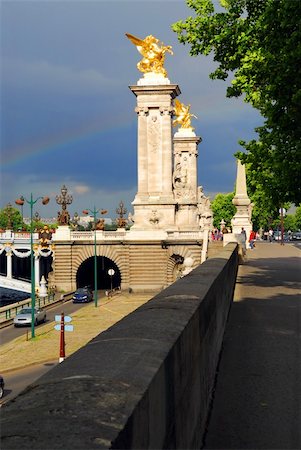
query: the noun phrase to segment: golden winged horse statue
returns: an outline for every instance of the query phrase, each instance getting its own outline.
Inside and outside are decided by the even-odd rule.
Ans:
[[[191,119],[192,117],[197,118],[195,115],[190,113],[190,105],[186,106],[176,99],[175,102],[175,106],[174,111],[176,116],[177,116],[175,120],[173,122],[173,126],[175,126],[179,124],[181,128],[188,128],[192,130],[194,130],[194,129],[191,125]]]
[[[134,36],[130,34],[126,33],[127,38],[136,46],[138,51],[144,57],[137,65],[138,70],[144,73],[155,72],[153,73],[161,74],[165,77],[168,75],[164,67],[165,55],[166,51],[172,54],[171,46],[164,46],[163,43],[159,43],[158,39],[151,35],[148,36],[143,40]]]

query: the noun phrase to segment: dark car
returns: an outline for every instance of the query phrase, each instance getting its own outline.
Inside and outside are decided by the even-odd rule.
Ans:
[[[87,303],[92,301],[93,299],[93,294],[90,288],[84,287],[85,288],[81,288],[77,289],[73,296],[72,301],[73,299],[73,303]]]
[[[4,393],[4,385],[5,385],[3,377],[0,375],[0,398],[2,398]]]

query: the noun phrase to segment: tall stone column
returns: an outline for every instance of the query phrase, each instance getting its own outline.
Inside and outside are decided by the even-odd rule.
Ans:
[[[172,139],[173,100],[181,93],[178,85],[171,85],[167,78],[149,76],[144,84],[144,79],[139,80],[139,84],[129,87],[137,98],[137,106],[135,110],[138,114],[138,190],[133,202],[134,210],[134,224],[132,229],[136,230],[171,229],[175,226],[175,203],[173,193],[172,174],[173,170],[172,163],[173,158]]]
[[[147,196],[148,182],[148,169],[147,145],[147,137],[146,133],[147,129],[147,117],[149,113],[149,109],[146,107],[136,107],[135,110],[138,116],[138,137],[137,141],[138,147],[138,187],[137,198],[144,198]]]
[[[232,232],[235,234],[241,233],[242,228],[244,228],[246,232],[247,240],[249,237],[249,235],[252,228],[252,224],[250,214],[250,204],[251,202],[248,196],[247,191],[246,179],[245,166],[237,159],[237,169],[236,188],[236,192],[232,202],[236,207],[237,211],[233,218],[231,222],[232,228]]]
[[[38,288],[39,288],[40,284],[40,266],[39,261],[40,263],[39,256],[35,254],[34,260],[35,270],[35,287]]]
[[[12,279],[12,251],[10,248],[9,251],[6,252],[7,262],[7,279]]]
[[[173,141],[174,143],[174,160],[173,183],[174,198],[177,205],[176,224],[180,230],[191,229],[199,229],[199,223],[197,203],[198,202],[197,179],[197,167],[198,145],[201,141],[200,137],[195,135],[194,131],[190,129],[180,128],[175,134]]]

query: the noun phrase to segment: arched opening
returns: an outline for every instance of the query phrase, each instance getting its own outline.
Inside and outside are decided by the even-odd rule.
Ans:
[[[48,277],[50,272],[52,272],[53,269],[52,268],[53,259],[52,255],[48,255],[50,256],[41,256],[39,261],[40,275],[40,281],[43,275],[45,279],[47,281],[48,281]]]
[[[6,276],[7,274],[7,257],[6,252],[2,252],[2,254],[0,256],[0,275],[2,275]]]
[[[12,256],[12,277],[25,280],[30,281],[31,277],[31,273],[30,256],[24,257],[19,257],[14,254]],[[29,251],[26,249],[18,249],[19,254],[20,253],[26,253]]]
[[[102,256],[97,256],[97,290],[108,290],[120,287],[121,283],[121,276],[120,271],[117,265],[110,259],[106,257]],[[90,257],[81,264],[78,269],[76,276],[76,282],[77,288],[88,286],[94,289],[94,257]],[[114,273],[113,275],[108,274],[110,269],[113,269]]]

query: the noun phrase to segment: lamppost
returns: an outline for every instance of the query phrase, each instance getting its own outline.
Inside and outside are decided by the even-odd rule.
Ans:
[[[40,222],[41,218],[39,213],[36,211],[34,215],[34,220],[33,218],[35,225],[35,230],[38,231],[38,222]]]
[[[127,212],[127,210],[124,206],[124,205],[123,201],[120,201],[119,206],[116,210],[116,212],[119,216],[117,219],[117,224],[118,228],[123,228],[126,226],[126,222],[127,222],[124,216]]]
[[[96,241],[96,219],[97,215],[100,211],[101,214],[105,214],[108,212],[105,210],[99,209],[97,210],[94,205],[94,209],[92,210],[89,209],[83,210],[83,214],[88,215],[90,211],[93,216],[94,220],[94,302],[96,308],[98,306],[97,289],[97,262]]]
[[[67,210],[67,205],[69,205],[72,203],[73,199],[72,195],[67,194],[67,189],[65,185],[61,188],[61,195],[57,195],[56,198],[56,203],[62,206],[62,211],[58,213],[58,221],[59,225],[69,225],[70,220],[70,216],[68,211]]]
[[[35,336],[35,269],[34,262],[33,239],[33,205],[40,199],[42,199],[42,204],[45,205],[49,203],[49,197],[37,197],[34,201],[33,195],[31,192],[30,197],[30,201],[22,196],[14,202],[19,206],[23,206],[25,200],[30,206],[30,234],[31,266],[31,313],[32,317],[31,324],[31,337],[34,338]]]

